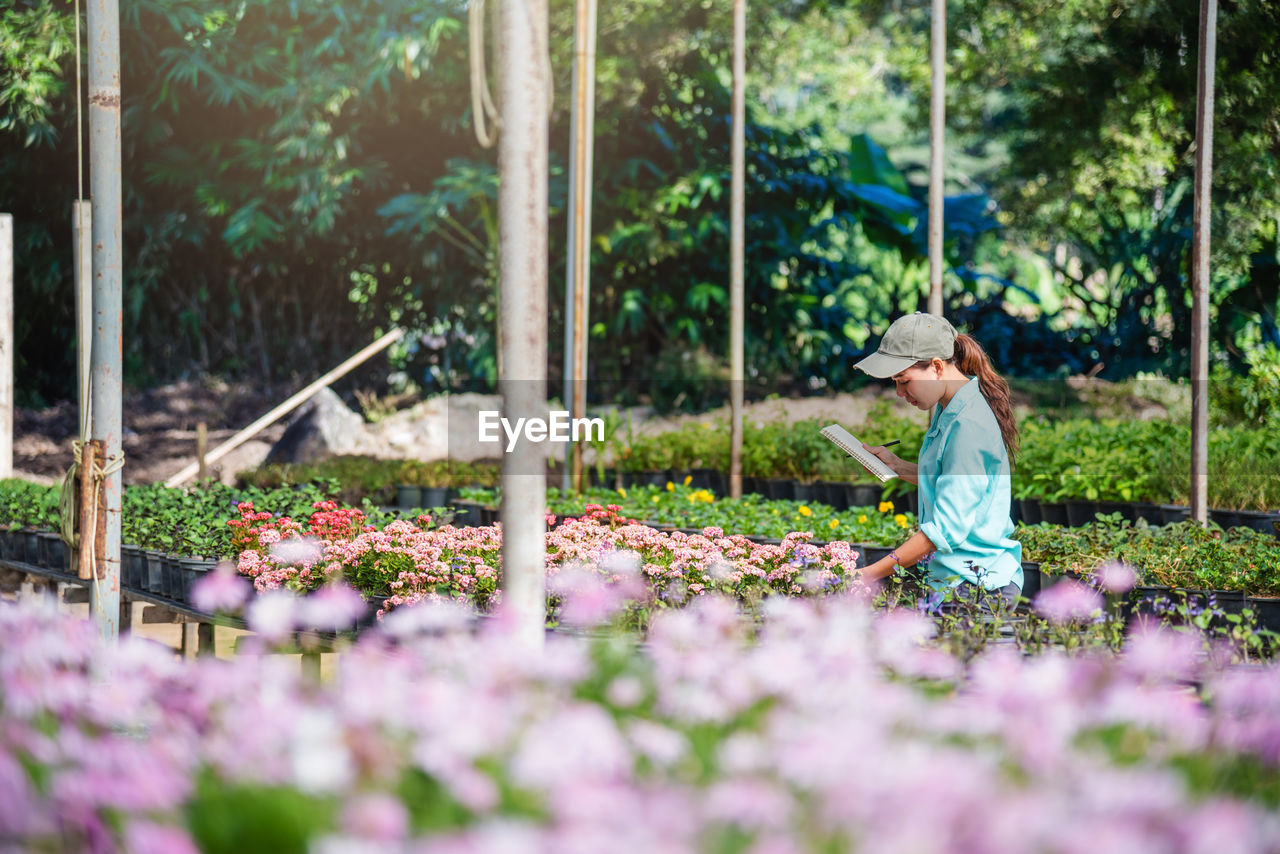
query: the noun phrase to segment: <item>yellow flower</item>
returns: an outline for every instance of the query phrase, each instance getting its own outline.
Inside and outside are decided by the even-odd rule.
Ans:
[[[692,479],[692,475],[686,475],[683,481],[683,485],[687,487],[691,484]]]
[[[660,499],[661,500],[659,495],[654,495],[652,498],[652,502],[656,504],[656,503],[660,503]]]
[[[615,491],[617,491],[618,495],[623,498],[627,498],[627,493],[625,488],[619,488]]]
[[[798,513],[803,516],[807,517],[812,515],[812,510],[806,505],[801,505],[798,509]]]
[[[907,527],[908,523],[907,518],[904,514],[896,514],[894,517],[894,521],[901,527]]]
[[[858,521],[860,524],[864,524],[868,521],[868,517],[864,514],[860,514],[858,517]]]
[[[878,512],[883,513],[887,513],[893,511],[893,506],[892,502],[888,501],[884,501],[879,503],[878,508]]]
[[[675,487],[672,481],[668,481],[665,488],[669,492],[674,492]]]
[[[829,528],[833,530],[839,525],[839,520],[834,518],[829,521]]]

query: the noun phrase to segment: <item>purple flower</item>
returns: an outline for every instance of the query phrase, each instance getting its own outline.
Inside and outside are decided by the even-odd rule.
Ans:
[[[1060,624],[1090,619],[1101,611],[1103,602],[1099,594],[1085,585],[1071,579],[1066,579],[1040,592],[1035,599],[1036,610],[1049,621]]]
[[[250,586],[245,579],[236,574],[234,564],[228,561],[220,561],[214,569],[198,580],[192,591],[192,602],[198,610],[210,613],[230,613],[238,611],[246,601],[250,593]]]

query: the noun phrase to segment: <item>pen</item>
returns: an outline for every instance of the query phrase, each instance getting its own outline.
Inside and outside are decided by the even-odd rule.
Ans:
[[[883,443],[882,447],[889,447],[893,445],[899,444],[901,440],[899,439],[896,439]]]

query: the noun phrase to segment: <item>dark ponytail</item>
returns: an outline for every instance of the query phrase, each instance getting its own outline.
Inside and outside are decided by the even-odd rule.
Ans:
[[[996,417],[1012,468],[1019,447],[1018,432],[1013,413],[1008,383],[995,371],[985,351],[975,339],[966,334],[958,334],[955,340],[954,356],[949,361],[967,376],[976,376],[980,385],[980,390]]]

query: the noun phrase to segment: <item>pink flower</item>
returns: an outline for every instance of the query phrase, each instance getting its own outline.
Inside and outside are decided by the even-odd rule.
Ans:
[[[1071,579],[1065,579],[1040,592],[1035,599],[1036,610],[1043,616],[1052,622],[1062,624],[1078,620],[1088,620],[1101,612],[1103,602],[1099,594],[1085,585]]]
[[[1137,574],[1134,569],[1121,562],[1107,562],[1098,567],[1094,573],[1100,587],[1108,593],[1122,593],[1127,592],[1133,588],[1137,581]]]
[[[198,610],[208,613],[232,613],[238,611],[246,601],[250,593],[249,585],[240,577],[236,575],[232,564],[227,561],[220,561],[214,569],[198,580],[192,591],[192,602]]]
[[[342,824],[347,833],[366,840],[387,843],[405,839],[409,829],[409,817],[404,805],[397,798],[385,793],[369,793],[355,796],[347,804],[342,816]]]
[[[330,584],[303,598],[300,603],[301,624],[314,629],[340,631],[350,627],[367,611],[368,606],[358,592],[348,585],[339,582]]]
[[[198,854],[198,848],[184,829],[157,824],[149,821],[138,820],[130,822],[126,829],[124,849],[132,854]]]
[[[280,641],[297,626],[300,606],[297,597],[284,591],[273,590],[260,593],[248,606],[246,618],[251,630],[261,635],[269,641]]]

